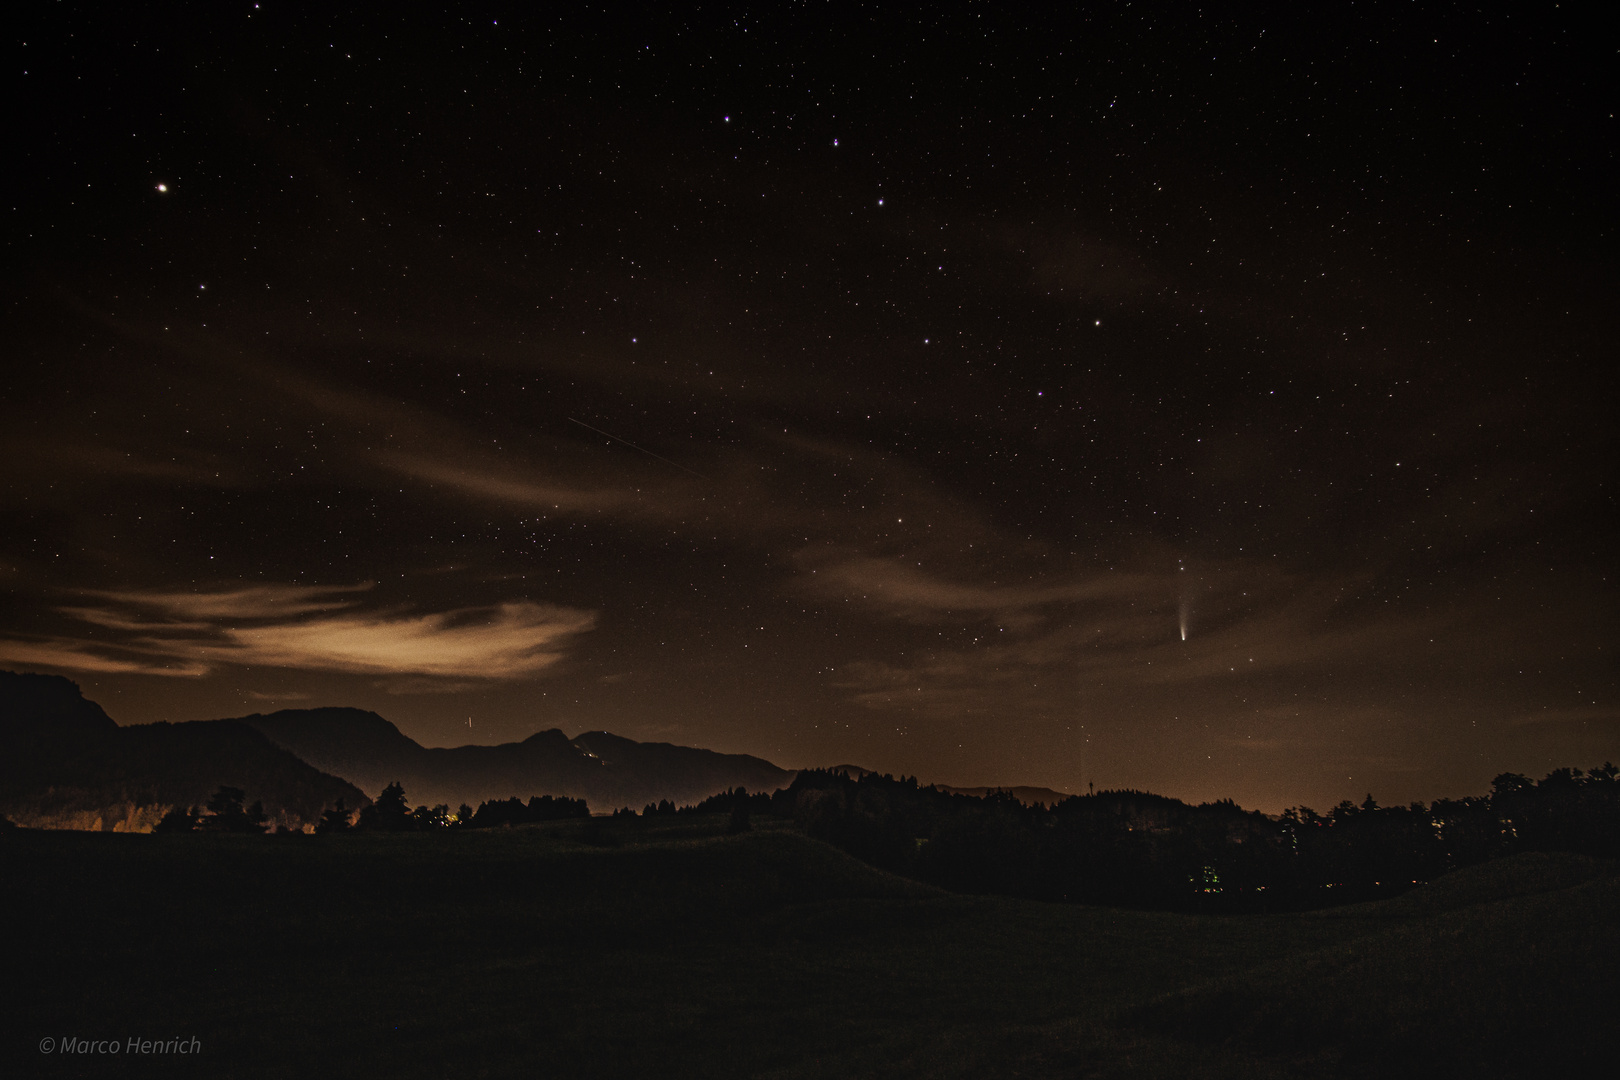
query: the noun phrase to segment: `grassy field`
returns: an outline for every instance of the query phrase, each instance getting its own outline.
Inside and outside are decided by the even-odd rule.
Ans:
[[[1571,856],[1522,856],[1463,872],[1391,901],[1308,914],[1226,917],[1148,913],[953,896],[886,875],[768,821],[742,836],[725,836],[723,817],[653,826],[643,821],[607,825],[608,845],[575,823],[462,833],[309,837],[158,836],[18,831],[0,837],[6,924],[4,962],[13,982],[4,1076],[726,1077],[1503,1076],[1575,1071],[1611,1060],[1620,1034],[1620,879],[1613,864]],[[41,1038],[119,1039],[197,1037],[198,1057],[41,1054]]]

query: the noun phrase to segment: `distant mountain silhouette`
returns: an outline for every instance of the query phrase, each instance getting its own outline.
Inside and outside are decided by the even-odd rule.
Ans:
[[[612,804],[638,807],[667,798],[678,805],[690,805],[719,792],[741,787],[751,792],[770,792],[790,785],[796,773],[750,755],[730,754],[663,743],[641,743],[603,731],[581,733],[571,744],[600,761],[616,776],[635,777],[636,785],[626,785],[622,797]]]
[[[249,801],[262,801],[271,821],[289,826],[317,821],[322,810],[341,798],[352,808],[371,801],[351,783],[315,769],[247,725],[229,722],[163,723],[120,727],[65,677],[0,671],[0,813],[21,825],[127,831],[148,829],[171,807],[201,806],[222,784],[241,788]]]
[[[570,739],[558,729],[539,732],[518,743],[424,748],[378,714],[355,708],[292,709],[225,720],[119,726],[73,682],[59,676],[0,672],[0,813],[23,826],[132,830],[149,829],[170,807],[200,805],[222,784],[244,789],[248,801],[262,800],[272,820],[288,826],[314,822],[340,798],[350,809],[365,805],[389,783],[399,782],[413,805],[477,806],[486,801],[538,795],[583,799],[597,812],[664,802],[687,806],[735,788],[768,793],[790,786],[796,774],[759,758],[663,743],[643,743],[598,730]],[[1053,804],[1066,797],[1047,788],[1007,788],[1019,801]],[[845,764],[830,770],[858,778],[870,770]],[[995,788],[940,788],[948,792],[979,795]]]
[[[397,780],[413,804],[477,805],[485,800],[541,794],[585,799],[595,811],[667,801],[688,805],[733,787],[769,792],[790,785],[795,774],[758,758],[659,743],[641,743],[604,732],[588,732],[570,741],[561,730],[551,729],[514,743],[438,748],[424,748],[376,713],[352,708],[290,709],[227,721],[247,725],[315,767],[343,777],[372,793]]]
[[[0,745],[20,749],[33,744],[105,736],[119,727],[99,705],[84,698],[77,684],[59,676],[0,671]]]

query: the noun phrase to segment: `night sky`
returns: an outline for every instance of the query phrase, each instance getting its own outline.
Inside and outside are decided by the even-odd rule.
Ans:
[[[1515,4],[1512,16],[1438,4],[1285,5],[1266,15],[1129,3],[1082,9],[779,3],[753,7],[383,6],[364,14],[268,2],[195,5],[30,4],[8,33],[0,453],[0,667],[68,674],[122,723],[199,719],[322,704],[374,708],[426,745],[510,741],[553,726],[756,754],[789,768],[849,762],[941,783],[1131,788],[1268,809],[1483,794],[1493,776],[1617,759],[1615,52],[1591,5]]]

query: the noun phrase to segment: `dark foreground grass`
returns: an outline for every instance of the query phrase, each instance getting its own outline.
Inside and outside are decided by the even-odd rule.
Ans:
[[[0,837],[6,924],[4,958],[13,998],[0,1073],[9,1076],[721,1077],[1518,1075],[1533,1062],[1594,1063],[1615,1048],[1620,889],[1612,865],[1573,857],[1520,857],[1385,903],[1310,915],[1203,917],[956,897],[883,874],[786,829],[724,837],[719,819],[657,831],[635,828],[592,837],[578,823],[461,834],[264,838],[17,832]],[[198,1058],[41,1054],[39,1040],[195,1037],[203,1048]]]

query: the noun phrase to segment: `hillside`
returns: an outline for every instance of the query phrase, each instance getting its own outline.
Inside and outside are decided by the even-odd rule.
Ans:
[[[786,829],[723,837],[724,815],[661,826],[653,819],[601,822],[591,843],[579,824],[471,832],[280,839],[197,835],[158,837],[16,832],[0,838],[14,917],[32,929],[0,944],[7,968],[36,973],[12,1020],[19,1032],[73,1033],[84,1027],[196,1034],[205,1051],[195,1063],[129,1058],[120,1075],[276,1076],[373,1072],[406,1080],[443,1076],[446,1060],[482,1077],[666,1077],[1218,1077],[1511,1076],[1601,1073],[1620,1023],[1612,957],[1620,950],[1614,865],[1488,865],[1458,882],[1438,882],[1445,911],[1213,917],[954,896],[890,876]],[[54,1076],[101,1075],[87,1062],[52,1061]],[[1516,881],[1548,871],[1559,884],[1527,895]]]
[[[322,810],[341,799],[352,808],[370,801],[350,782],[317,770],[245,724],[204,722],[119,727],[71,681],[61,677],[0,672],[0,813],[18,824],[37,827],[138,831],[150,828],[172,807],[202,805],[222,784],[241,788],[250,802],[261,800],[273,823],[291,827],[316,821]]]
[[[1254,969],[1175,992],[1126,1013],[1130,1022],[1150,1031],[1217,1044],[1236,1041],[1272,1054],[1330,1063],[1345,1071],[1405,1075],[1570,1075],[1597,1065],[1620,1032],[1620,983],[1612,963],[1620,951],[1620,875],[1614,862],[1567,854],[1524,853],[1455,872],[1396,899],[1316,913],[1305,918],[1342,927],[1346,939],[1279,957]]]

